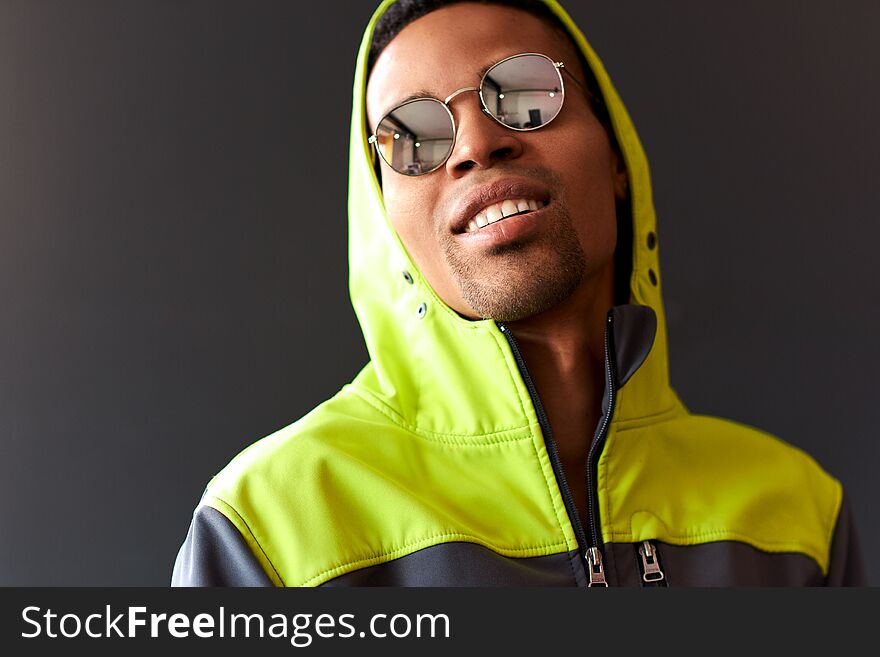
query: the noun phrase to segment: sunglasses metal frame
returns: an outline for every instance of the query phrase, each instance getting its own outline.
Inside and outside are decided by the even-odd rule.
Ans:
[[[468,92],[478,92],[483,112],[505,128],[519,132],[530,132],[544,127],[553,121],[561,112],[564,105],[565,95],[564,80],[561,71],[566,72],[569,76],[581,89],[586,89],[565,67],[564,63],[560,61],[554,61],[548,56],[541,53],[526,52],[512,55],[501,60],[489,67],[481,77],[478,87],[464,87],[454,91],[442,101],[429,96],[410,99],[393,107],[385,113],[379,121],[373,133],[368,137],[368,142],[388,166],[398,174],[413,177],[431,173],[441,168],[449,158],[454,150],[457,137],[457,126],[453,115],[449,107],[449,103],[460,94]],[[537,56],[547,60],[553,65],[559,81],[560,104],[559,109],[551,119],[537,126],[523,128],[519,128],[508,125],[495,116],[488,108],[483,94],[484,84],[488,76],[496,67],[509,61],[523,56]],[[443,107],[449,117],[452,128],[452,142],[446,156],[435,166],[429,170],[412,173],[400,171],[387,161],[382,151],[378,146],[378,134],[379,126],[393,113],[411,103],[430,101],[437,103]]]

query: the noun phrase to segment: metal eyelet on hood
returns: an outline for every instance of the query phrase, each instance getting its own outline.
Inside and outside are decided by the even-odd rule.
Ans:
[[[414,284],[414,280],[412,276],[407,270],[403,270],[402,273],[404,279],[407,283],[411,285]]]
[[[422,302],[418,307],[416,312],[418,317],[423,319],[427,312],[427,307],[426,303]]]

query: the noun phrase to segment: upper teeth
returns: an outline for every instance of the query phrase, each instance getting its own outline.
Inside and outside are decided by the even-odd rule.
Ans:
[[[498,221],[503,218],[522,212],[531,211],[535,211],[544,204],[532,199],[507,199],[489,206],[481,211],[467,224],[466,231],[473,232],[485,226]]]

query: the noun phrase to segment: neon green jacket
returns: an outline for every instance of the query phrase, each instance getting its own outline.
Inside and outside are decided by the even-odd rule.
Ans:
[[[588,471],[589,523],[582,528],[564,478],[548,424],[513,337],[498,322],[465,320],[436,297],[388,223],[367,140],[364,103],[367,57],[374,23],[392,1],[383,2],[365,32],[356,69],[351,130],[349,198],[350,292],[371,360],[350,384],[298,421],[251,445],[209,482],[174,568],[175,585],[585,585],[592,584],[747,585],[799,585],[860,583],[861,567],[841,486],[803,452],[763,432],[727,420],[690,414],[670,386],[655,218],[647,161],[632,123],[602,65],[574,23],[554,0],[547,0],[580,46],[598,81],[628,168],[632,192],[633,238],[629,304],[610,309],[607,329],[606,394]]]

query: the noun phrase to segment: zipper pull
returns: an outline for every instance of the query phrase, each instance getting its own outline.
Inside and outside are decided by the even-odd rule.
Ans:
[[[644,582],[652,583],[664,580],[665,576],[660,567],[659,556],[655,547],[649,540],[644,540],[638,550],[642,562],[643,570],[643,578]]]
[[[589,582],[588,587],[608,587],[605,577],[601,553],[597,547],[590,547],[585,555],[588,566],[589,578]]]

